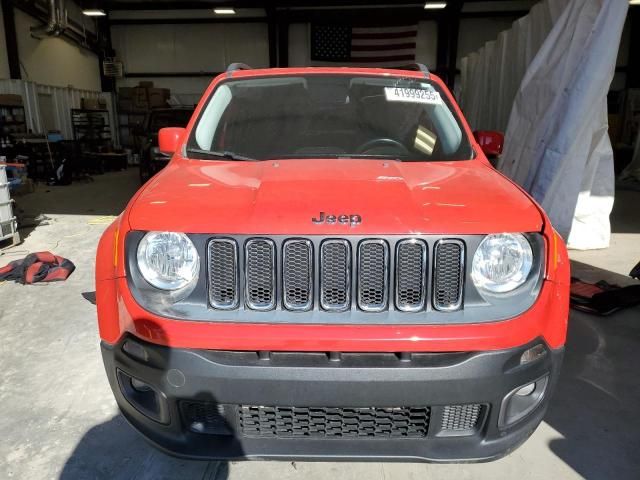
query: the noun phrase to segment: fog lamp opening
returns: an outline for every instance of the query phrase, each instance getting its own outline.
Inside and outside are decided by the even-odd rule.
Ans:
[[[522,396],[527,396],[532,394],[535,390],[536,386],[535,382],[527,385],[526,385],[515,392],[515,395]]]
[[[502,403],[498,424],[500,428],[505,428],[514,424],[528,415],[538,406],[539,406],[544,398],[549,381],[549,374],[537,380],[520,386],[519,386],[506,395]]]
[[[166,397],[149,384],[118,369],[116,371],[121,393],[131,406],[144,415],[151,419],[160,423],[167,424],[169,421],[169,415]]]
[[[148,392],[152,390],[152,387],[148,384],[136,378],[132,377],[131,380],[131,384],[134,390],[138,391],[139,392]]]

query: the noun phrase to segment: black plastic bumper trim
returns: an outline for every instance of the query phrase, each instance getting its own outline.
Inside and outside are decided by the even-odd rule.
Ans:
[[[150,344],[128,336],[116,345],[102,344],[103,359],[112,389],[124,417],[151,442],[164,451],[177,456],[196,459],[241,459],[258,458],[310,460],[377,460],[451,462],[489,461],[504,456],[526,440],[542,420],[558,376],[564,349],[550,350],[537,361],[524,365],[518,364],[521,353],[540,341],[509,350],[468,353],[434,354],[432,361],[423,356],[414,366],[411,361],[389,366],[387,358],[378,365],[375,354],[362,354],[366,361],[350,362],[347,366],[331,361],[308,364],[302,361],[307,353],[294,354],[273,364],[269,360],[247,361],[247,353],[176,349]],[[208,401],[223,405],[246,405],[328,407],[362,407],[427,406],[432,409],[428,435],[424,438],[258,438],[246,436],[236,429],[232,436],[195,433],[183,420],[179,405],[182,400]],[[507,429],[498,429],[498,418],[503,398],[516,387],[548,374],[550,379],[543,401],[527,416]],[[125,397],[118,384],[117,369],[144,381],[160,392],[170,417],[168,425],[160,424],[137,410]],[[472,404],[483,404],[483,419],[475,432],[459,436],[443,435],[441,429],[444,406]],[[131,356],[121,349],[127,339],[141,344],[147,353],[147,362]]]

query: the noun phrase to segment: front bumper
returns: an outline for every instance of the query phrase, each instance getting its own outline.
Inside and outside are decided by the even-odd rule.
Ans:
[[[381,460],[459,462],[492,460],[507,454],[527,439],[542,420],[559,373],[564,349],[551,350],[545,346],[546,353],[531,363],[520,365],[521,353],[541,341],[508,350],[464,353],[404,354],[353,354],[238,352],[170,348],[140,341],[132,336],[125,336],[117,345],[102,343],[103,358],[110,383],[118,404],[125,418],[150,441],[163,450],[178,456],[201,459],[269,458],[308,460]],[[500,412],[505,398],[518,387],[546,378],[546,389],[533,410],[510,426],[498,427]],[[147,386],[138,390],[131,387],[131,378],[144,382]],[[247,422],[247,411],[253,418],[251,426]]]

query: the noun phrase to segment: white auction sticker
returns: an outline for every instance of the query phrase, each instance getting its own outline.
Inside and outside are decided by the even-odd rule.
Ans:
[[[385,93],[387,101],[404,102],[429,104],[438,105],[442,104],[442,100],[439,93],[431,90],[399,87],[384,87]]]

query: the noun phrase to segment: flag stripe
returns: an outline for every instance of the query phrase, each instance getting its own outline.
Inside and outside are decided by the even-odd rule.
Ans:
[[[352,52],[375,51],[382,51],[395,50],[410,49],[415,50],[416,46],[415,42],[411,43],[407,43],[391,44],[386,43],[370,45],[364,44],[359,44],[355,42],[352,42],[351,50]]]
[[[396,60],[409,56],[412,61],[415,57],[415,50],[411,49],[400,49],[402,50],[385,51],[381,52],[375,51],[368,51],[354,52],[350,55],[352,60],[360,59],[364,59],[373,57],[380,58],[385,58],[388,60]]]
[[[352,27],[352,33],[358,34],[363,33],[391,33],[404,32],[413,30],[417,30],[416,24],[412,24],[408,25],[384,26]]]
[[[411,61],[415,59],[415,54],[408,54],[406,55],[380,56],[362,57],[352,57],[352,60],[355,61],[365,63],[370,63],[393,62],[403,62]]]
[[[410,31],[399,32],[381,33],[352,33],[352,39],[387,39],[414,38],[417,34],[417,30],[412,30]]]

